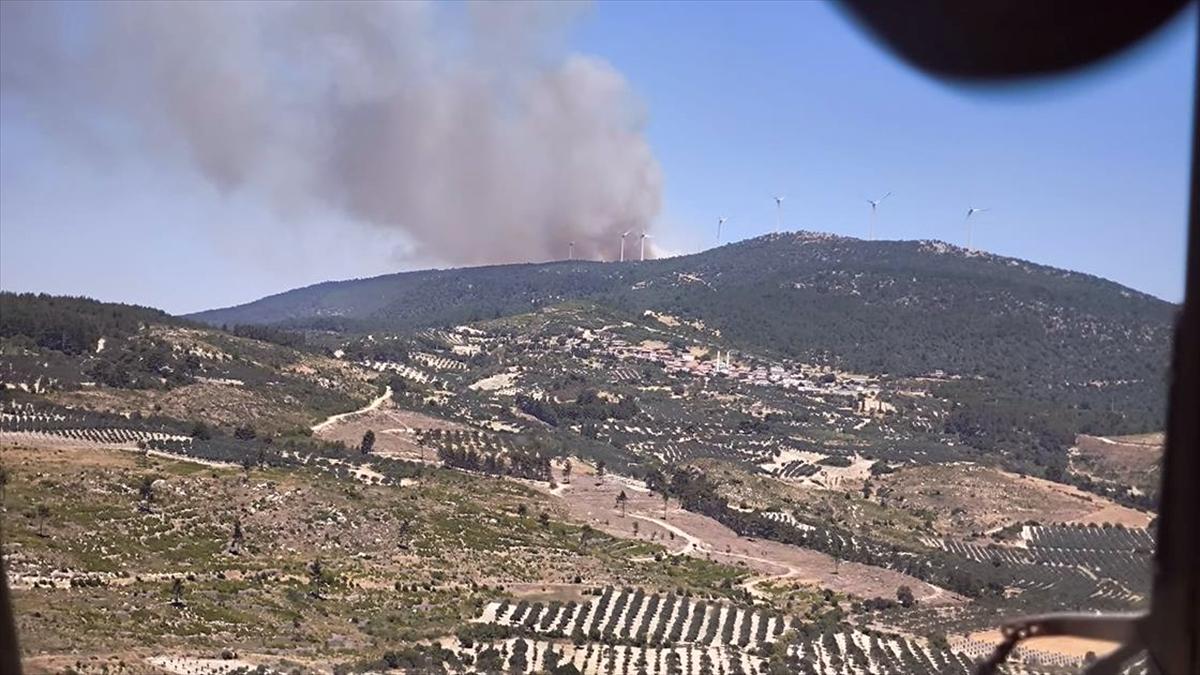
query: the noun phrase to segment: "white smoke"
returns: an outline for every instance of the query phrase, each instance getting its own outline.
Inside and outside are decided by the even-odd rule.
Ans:
[[[622,76],[602,60],[563,52],[564,32],[580,10],[575,4],[506,2],[439,6],[415,2],[92,3],[75,6],[4,1],[0,6],[0,91],[34,106],[52,133],[98,138],[111,150],[132,142],[162,158],[186,163],[224,192],[249,191],[286,213],[312,206],[335,209],[351,221],[404,232],[416,256],[457,265],[562,258],[572,240],[578,257],[598,257],[614,248],[619,231],[647,229],[660,209],[661,171],[642,133],[643,113]]]

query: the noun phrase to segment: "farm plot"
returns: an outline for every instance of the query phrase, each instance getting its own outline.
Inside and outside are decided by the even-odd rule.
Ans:
[[[1116,526],[1063,525],[1059,526],[1026,526],[1022,532],[1022,538],[1027,544],[1032,561],[1037,564],[1078,569],[1097,579],[1097,588],[1093,596],[1134,601],[1145,595],[1149,590],[1151,567],[1151,556],[1155,547],[1151,530]],[[1107,585],[1102,582],[1106,579],[1116,583]]]
[[[737,647],[686,643],[664,648],[624,644],[566,643],[524,638],[511,638],[507,640],[472,645],[468,648],[456,650],[456,657],[473,664],[464,668],[469,672],[505,672],[522,673],[543,672],[568,664],[584,675],[644,673],[648,675],[706,675],[714,673],[749,674],[766,672],[767,658]],[[808,634],[801,629],[792,641],[777,658],[787,671],[807,675],[861,675],[869,673],[941,673],[951,675],[972,673],[974,666],[972,659],[964,654],[933,646],[925,641],[881,633],[853,630]]]
[[[460,361],[442,356],[423,352],[417,352],[412,355],[413,359],[433,370],[465,372],[468,369],[466,364]]]
[[[746,434],[734,433],[719,424],[707,423],[664,423],[652,420],[638,420],[637,423],[602,422],[589,427],[589,431],[598,440],[618,445],[642,456],[655,457],[668,466],[703,459],[716,459],[747,465],[758,465],[772,460],[778,453],[776,440],[768,437],[759,438]],[[584,425],[573,425],[572,430],[582,433]]]
[[[426,384],[430,382],[430,376],[426,373],[418,369],[403,363],[384,361],[364,361],[360,365],[369,368],[378,372],[387,372],[394,373],[407,380],[421,384]]]
[[[637,537],[663,543],[675,552],[738,565],[768,577],[787,576],[790,583],[817,586],[860,597],[893,597],[899,585],[908,585],[922,602],[955,604],[962,601],[961,597],[901,572],[853,562],[841,562],[817,550],[756,537],[739,536],[735,531],[708,516],[679,508],[675,503],[665,504],[659,495],[630,489],[628,484],[613,476],[595,477],[582,475],[593,472],[584,465],[569,483],[561,481],[558,489],[552,493],[576,519],[599,529],[622,536],[628,536],[635,521],[639,526]],[[834,531],[812,532],[796,529],[797,534],[819,538],[833,549],[848,549],[868,545],[857,538]],[[619,507],[616,497],[624,491],[626,499]]]
[[[336,423],[319,430],[316,435],[325,440],[340,441],[351,447],[357,446],[367,431],[374,431],[376,438],[373,454],[382,457],[415,461],[435,461],[436,450],[422,442],[422,438],[431,438],[435,433],[465,430],[465,426],[441,418],[401,409],[386,404],[380,408],[340,420]]]
[[[3,433],[13,436],[13,440],[19,440],[22,435],[56,437],[70,443],[128,447],[135,446],[140,443],[171,440],[183,442],[191,441],[189,437],[183,435],[118,427],[100,427],[98,428],[73,428],[51,429],[43,431],[29,431],[15,432],[5,429]]]
[[[698,645],[752,647],[776,641],[788,626],[789,620],[776,613],[724,603],[705,602],[673,594],[648,594],[641,590],[608,588],[598,597],[585,602],[565,602],[538,603],[499,601],[488,604],[478,621],[523,629],[552,638],[572,638],[578,641],[586,639],[607,644],[648,645],[656,646],[690,644]]]
[[[17,440],[23,436],[56,438],[67,444],[82,445],[100,445],[130,447],[150,441],[191,440],[166,424],[71,409],[14,405],[0,415],[0,432]]]
[[[778,478],[795,480],[807,478],[816,474],[822,469],[814,464],[802,461],[790,461],[775,469],[774,473]]]
[[[948,539],[941,539],[924,536],[921,540],[925,545],[955,554],[976,562],[990,563],[995,562],[1018,565],[1034,563],[1034,559],[1027,550],[1013,547],[1001,546],[992,544],[985,546]]]
[[[484,455],[502,455],[514,449],[511,441],[505,436],[473,429],[431,429],[418,431],[416,437],[419,444],[434,451],[447,450],[453,453]]]

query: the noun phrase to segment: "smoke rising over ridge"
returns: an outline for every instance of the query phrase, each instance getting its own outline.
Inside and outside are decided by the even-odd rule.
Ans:
[[[253,193],[285,214],[310,207],[334,210],[350,220],[403,233],[414,256],[458,265],[562,258],[573,240],[577,257],[614,257],[620,231],[646,229],[659,212],[661,181],[659,167],[642,133],[643,113],[622,76],[601,60],[563,52],[561,38],[580,8],[556,3],[497,3],[447,7],[416,3],[97,3],[81,8],[61,5],[4,2],[0,19],[0,85],[4,95],[29,106],[52,133],[120,153],[133,144],[158,160],[180,161],[225,193]]]

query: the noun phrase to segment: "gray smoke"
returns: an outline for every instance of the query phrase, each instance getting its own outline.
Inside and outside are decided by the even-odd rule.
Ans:
[[[417,3],[81,3],[77,6],[0,2],[0,88],[31,106],[54,133],[88,137],[103,151],[121,151],[127,142],[190,165],[223,192],[251,191],[287,213],[310,207],[332,208],[357,222],[404,232],[416,256],[459,264],[564,258],[570,240],[579,257],[613,257],[619,232],[648,228],[660,209],[661,172],[642,133],[643,113],[622,76],[602,60],[564,53],[564,33],[581,8],[561,3],[499,3],[435,6]]]

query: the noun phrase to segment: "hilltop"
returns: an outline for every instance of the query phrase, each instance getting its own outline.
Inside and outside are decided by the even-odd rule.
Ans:
[[[571,300],[585,300],[630,311],[658,310],[702,321],[732,343],[798,358],[824,357],[859,370],[919,374],[935,371],[995,376],[1046,368],[1062,370],[1065,377],[1077,379],[1143,377],[1148,364],[1163,364],[1175,305],[1097,277],[965,249],[934,241],[867,241],[807,232],[761,236],[691,255],[641,262],[611,263],[570,261],[407,272],[364,279],[323,283],[278,294],[243,305],[197,313],[186,318],[211,325],[266,324],[351,330],[412,330],[514,315]]]

